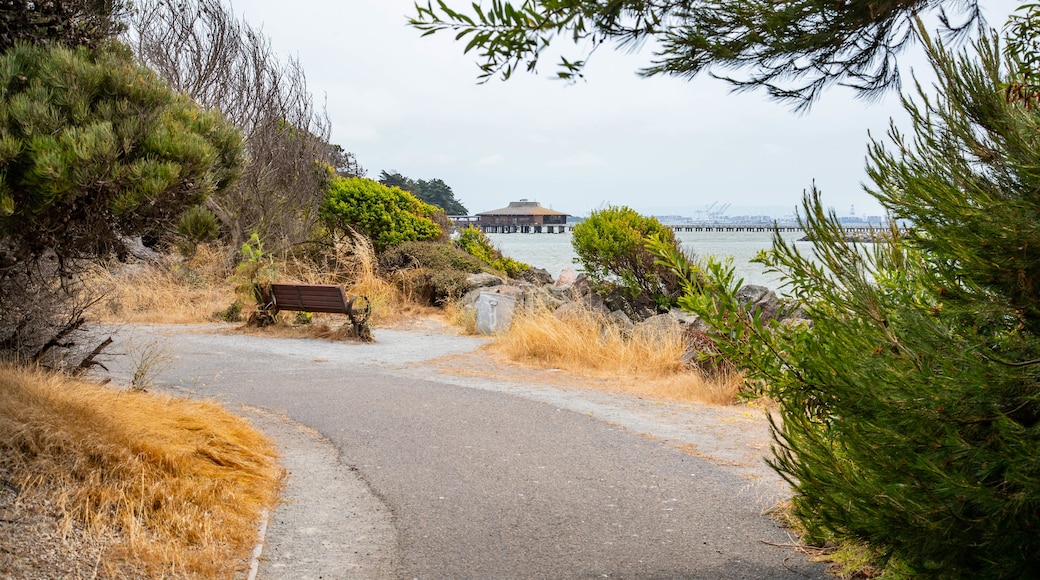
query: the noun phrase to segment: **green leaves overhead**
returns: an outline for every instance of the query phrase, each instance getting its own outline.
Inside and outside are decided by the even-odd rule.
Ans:
[[[860,2],[741,0],[615,0],[607,3],[584,0],[525,0],[518,2],[495,0],[489,4],[473,3],[470,11],[456,10],[442,0],[416,5],[416,15],[409,23],[427,35],[443,31],[466,43],[463,51],[478,53],[481,81],[496,75],[506,79],[519,69],[534,73],[543,54],[554,51],[556,42],[573,45],[579,57],[560,56],[556,76],[569,80],[582,76],[588,57],[608,41],[624,49],[650,42],[655,48],[651,62],[639,72],[647,76],[663,74],[691,78],[704,72],[727,80],[739,89],[764,88],[771,96],[804,109],[828,86],[836,83],[852,86],[871,98],[900,83],[895,58],[912,37],[915,16],[936,9],[947,33],[962,34],[980,20],[977,0],[934,2],[927,0]]]

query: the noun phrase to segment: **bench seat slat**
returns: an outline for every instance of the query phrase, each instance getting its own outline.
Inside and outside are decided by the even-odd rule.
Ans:
[[[346,296],[342,287],[338,285],[306,285],[284,284],[271,284],[271,292],[276,308],[282,310],[300,310],[313,312],[334,313],[348,313]]]

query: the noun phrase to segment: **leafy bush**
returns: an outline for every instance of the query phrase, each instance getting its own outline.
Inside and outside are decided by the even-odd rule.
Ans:
[[[865,543],[878,553],[888,575],[901,577],[1026,578],[1040,570],[1040,464],[1036,457],[1040,444],[1040,265],[1035,248],[1040,247],[1040,203],[1035,195],[1040,188],[1040,110],[1007,98],[998,42],[979,41],[977,58],[954,55],[926,40],[938,94],[905,101],[916,135],[911,142],[893,128],[890,136],[896,152],[877,142],[871,147],[869,172],[876,185],[872,194],[890,211],[890,219],[911,219],[915,229],[905,235],[893,228],[891,242],[865,248],[847,240],[834,214],[825,212],[817,191],[806,196],[804,222],[819,262],[808,259],[778,237],[762,261],[788,279],[787,290],[803,303],[813,325],[767,323],[735,302],[732,269],[715,268],[703,283],[690,279],[681,303],[711,322],[719,349],[746,368],[750,379],[779,403],[780,420],[773,425],[776,444],[773,466],[795,487],[794,512],[813,540],[839,539]]]
[[[321,216],[331,229],[347,233],[352,230],[362,234],[371,239],[378,253],[403,242],[435,240],[443,233],[431,217],[439,210],[433,206],[422,202],[409,193],[395,187],[389,187],[365,178],[334,178],[321,210]]]
[[[449,244],[430,242],[405,242],[394,247],[381,255],[379,259],[381,268],[392,275],[404,291],[418,300],[433,305],[442,305],[461,296],[467,289],[466,279],[469,274],[483,272],[486,267],[480,260]]]
[[[670,270],[656,263],[656,256],[646,247],[649,236],[655,236],[664,243],[679,247],[672,230],[664,226],[653,217],[646,217],[627,207],[612,206],[595,212],[574,228],[572,242],[579,263],[590,281],[601,288],[608,283],[618,284],[630,297],[645,296],[661,307],[672,305],[678,294],[678,280]]]
[[[454,242],[457,247],[495,269],[506,273],[509,277],[516,278],[526,271],[532,266],[502,255],[500,251],[492,245],[491,241],[483,231],[475,227],[467,227],[460,232],[458,237]]]

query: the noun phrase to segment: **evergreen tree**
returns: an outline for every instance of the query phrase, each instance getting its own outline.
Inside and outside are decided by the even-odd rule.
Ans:
[[[391,187],[397,187],[412,194],[422,201],[438,207],[448,215],[467,215],[468,211],[462,203],[456,199],[452,188],[439,179],[433,179],[428,181],[422,180],[415,181],[395,171],[389,172],[382,170],[380,176],[379,183]]]
[[[232,184],[239,174],[241,159],[240,135],[215,112],[203,112],[190,100],[169,90],[150,70],[136,66],[128,52],[74,50],[20,45],[0,56],[0,86],[5,87],[0,104],[0,237],[9,244],[0,263],[29,263],[46,255],[55,255],[64,264],[81,257],[105,255],[121,248],[120,237],[154,234],[180,216],[184,210]]]
[[[86,261],[121,251],[126,237],[154,235],[171,226],[184,210],[231,186],[239,175],[242,160],[240,134],[216,112],[205,112],[187,98],[171,91],[150,70],[137,66],[128,51],[117,48],[101,51],[20,44],[0,56],[0,174],[0,356],[34,358],[48,341],[66,331],[77,317],[67,315],[65,304],[77,298],[68,285],[82,270]]]
[[[907,235],[893,228],[888,242],[865,246],[848,241],[834,214],[825,212],[815,191],[806,197],[805,227],[814,244],[815,261],[775,236],[774,248],[760,259],[785,276],[787,292],[804,307],[812,324],[767,323],[735,301],[732,269],[709,263],[706,278],[698,278],[689,264],[663,246],[657,249],[685,280],[687,293],[679,302],[711,321],[720,350],[746,368],[749,380],[778,402],[780,419],[774,423],[775,467],[795,488],[794,513],[815,540],[835,538],[868,543],[893,575],[963,578],[1026,578],[1040,570],[1040,461],[1040,264],[1040,111],[1005,97],[1010,75],[995,39],[977,42],[977,57],[955,55],[926,39],[929,57],[938,77],[937,94],[904,101],[915,130],[910,138],[892,127],[889,144],[874,142],[870,151],[871,193],[889,210],[891,220],[906,219],[914,225]]]
[[[506,79],[517,69],[536,70],[540,58],[558,39],[572,42],[585,52],[576,58],[561,57],[557,75],[563,78],[581,77],[587,57],[607,40],[624,47],[637,46],[649,41],[658,48],[651,63],[639,72],[644,75],[665,74],[689,78],[704,72],[725,78],[741,89],[763,87],[775,98],[794,102],[798,108],[808,106],[828,85],[839,83],[855,87],[869,97],[900,83],[895,57],[913,37],[914,17],[936,9],[947,32],[960,33],[981,21],[977,1],[881,0],[870,2],[834,2],[823,0],[757,1],[729,0],[616,0],[604,3],[585,0],[525,0],[520,3],[498,0],[485,7],[475,4],[471,13],[454,10],[443,0],[416,6],[417,13],[410,24],[428,34],[448,30],[458,39],[467,39],[465,52],[478,51],[483,80],[500,73]],[[748,71],[744,77],[729,76],[731,71]]]
[[[428,181],[422,179],[417,182],[418,188],[417,197],[424,201],[440,208],[448,215],[467,215],[468,211],[464,205],[456,199],[453,190],[445,183],[440,179],[432,179]]]

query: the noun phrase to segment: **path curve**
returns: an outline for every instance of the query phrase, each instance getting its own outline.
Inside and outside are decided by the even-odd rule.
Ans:
[[[784,484],[762,461],[768,450],[768,426],[758,411],[653,401],[571,387],[557,372],[533,371],[500,375],[458,372],[488,362],[479,350],[483,339],[450,335],[431,327],[408,330],[377,329],[375,345],[241,335],[219,326],[194,327],[127,327],[116,333],[120,342],[161,339],[176,363],[158,379],[169,389],[261,410],[252,419],[283,446],[290,473],[288,499],[272,516],[259,578],[827,578],[822,565],[807,563],[803,555],[783,546],[795,541],[763,513],[786,495]],[[304,461],[304,433],[317,463]],[[116,376],[128,372],[111,365]]]

